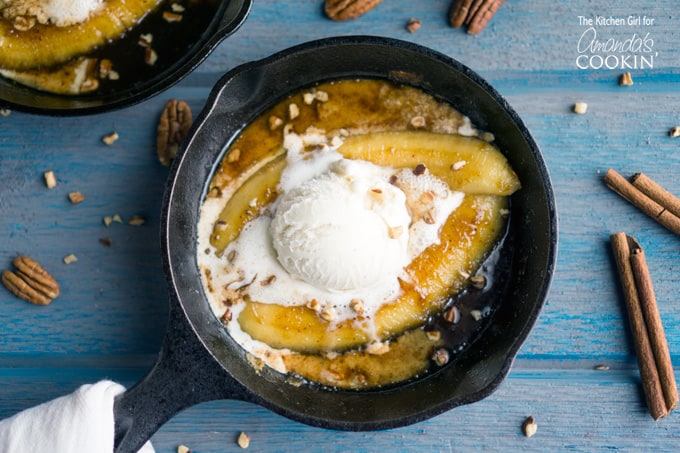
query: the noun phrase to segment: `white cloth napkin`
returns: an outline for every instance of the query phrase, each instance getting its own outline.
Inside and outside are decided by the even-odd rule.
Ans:
[[[114,397],[125,390],[122,385],[105,380],[92,384],[83,385],[73,393],[25,410],[7,419],[0,421],[0,452],[7,453],[112,453],[114,446],[114,426],[113,405]],[[154,453],[151,443],[147,442],[139,453]]]

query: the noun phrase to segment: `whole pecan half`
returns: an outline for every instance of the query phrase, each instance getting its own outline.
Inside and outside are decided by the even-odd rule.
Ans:
[[[14,259],[13,263],[16,268],[14,272],[7,270],[3,271],[1,281],[8,290],[18,297],[34,304],[42,305],[46,305],[59,296],[60,290],[59,285],[55,279],[36,261],[26,256],[19,256]]]
[[[483,29],[505,0],[454,0],[449,11],[449,20],[452,27],[457,28],[464,24],[468,26],[467,32],[470,34],[477,34]]]
[[[160,162],[165,166],[169,166],[173,159],[176,157],[179,146],[184,139],[192,123],[192,115],[191,110],[186,102],[170,99],[166,104],[161,114],[157,129],[157,152]]]
[[[371,10],[383,0],[326,0],[324,7],[325,14],[332,20],[339,21],[353,19],[357,18]]]

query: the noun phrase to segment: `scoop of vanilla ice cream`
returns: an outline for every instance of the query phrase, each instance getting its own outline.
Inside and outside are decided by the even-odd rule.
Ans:
[[[291,275],[314,286],[335,291],[355,290],[378,286],[394,280],[409,262],[408,247],[408,231],[411,220],[403,191],[390,184],[382,169],[369,163],[360,161],[340,160],[331,165],[329,171],[315,177],[286,192],[280,200],[271,223],[270,230],[273,245],[280,263]]]

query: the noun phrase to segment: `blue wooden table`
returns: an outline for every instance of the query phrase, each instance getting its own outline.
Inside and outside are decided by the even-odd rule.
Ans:
[[[560,222],[558,267],[546,306],[504,384],[488,398],[415,425],[390,431],[362,433],[334,432],[298,424],[254,405],[235,401],[202,403],[175,416],[152,439],[158,452],[174,452],[181,443],[198,452],[241,451],[235,440],[242,430],[252,436],[249,451],[466,451],[470,450],[537,451],[678,451],[680,411],[656,422],[648,414],[642,393],[635,355],[609,247],[609,234],[622,230],[636,237],[646,252],[673,361],[680,365],[680,240],[616,196],[602,182],[603,173],[611,167],[626,175],[642,171],[676,194],[680,194],[680,140],[669,137],[669,128],[680,124],[680,22],[675,1],[507,1],[482,33],[474,37],[449,27],[446,20],[449,0],[416,1],[388,0],[358,20],[336,24],[323,17],[320,0],[293,1],[255,0],[250,16],[241,29],[221,45],[191,76],[160,96],[125,110],[82,118],[46,118],[13,112],[0,120],[0,268],[9,268],[13,257],[21,253],[38,259],[62,284],[62,295],[48,307],[25,304],[0,287],[0,418],[77,389],[79,385],[109,378],[129,387],[142,377],[155,361],[167,322],[166,288],[159,253],[159,214],[167,171],[155,157],[155,126],[162,106],[169,97],[186,100],[197,115],[215,81],[228,69],[311,39],[335,35],[374,34],[414,41],[449,55],[476,70],[501,92],[526,122],[544,154],[553,179]],[[650,49],[595,49],[589,45],[594,32],[600,42],[641,38]],[[143,226],[113,223],[107,228],[101,219],[118,213],[124,221],[137,214],[147,219]],[[536,435],[528,439],[521,432],[522,421],[531,414],[539,425]],[[44,187],[43,172],[53,169],[59,183],[52,191]],[[422,28],[413,34],[404,28],[410,17],[422,20]],[[101,138],[114,130],[121,136],[111,147],[102,143]],[[86,201],[73,206],[66,194],[80,190]],[[586,115],[574,114],[571,107],[579,100],[589,105]],[[619,86],[618,77],[630,70],[635,85]],[[623,18],[624,25],[607,25],[596,17]],[[74,253],[79,261],[66,265],[62,258]],[[100,244],[100,238],[111,238],[110,248]]]

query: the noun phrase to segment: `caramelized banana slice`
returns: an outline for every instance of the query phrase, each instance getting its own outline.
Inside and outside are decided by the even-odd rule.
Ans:
[[[368,388],[402,381],[425,371],[429,364],[432,351],[443,344],[442,340],[430,338],[422,329],[415,329],[405,333],[395,340],[390,342],[387,351],[378,355],[370,353],[364,350],[355,350],[331,357],[294,353],[283,357],[288,372],[303,376],[307,379],[325,385],[342,388]]]
[[[502,210],[507,207],[507,197],[488,195],[467,195],[459,208],[453,212],[443,227],[440,235],[441,243],[428,248],[406,268],[413,282],[402,284],[403,294],[393,303],[384,306],[375,314],[374,325],[379,339],[386,340],[424,323],[428,315],[441,309],[448,295],[458,293],[465,284],[467,275],[474,274],[503,229],[504,221]],[[339,323],[335,328],[322,319],[311,309],[304,307],[291,307],[255,302],[244,302],[246,306],[237,319],[242,329],[255,339],[279,349],[284,348],[309,353],[346,350],[360,346],[372,340],[366,331],[352,322]]]
[[[278,194],[276,189],[282,172],[286,164],[285,154],[280,154],[260,168],[238,188],[227,202],[214,226],[211,238],[211,244],[220,252],[224,250],[228,244],[237,238],[245,224],[259,215],[262,209],[276,198]]]
[[[57,65],[77,56],[87,53],[94,48],[118,37],[142,20],[146,14],[152,11],[160,4],[160,0],[107,0],[103,9],[99,11],[89,20],[83,23],[64,27],[38,24],[25,31],[16,30],[8,20],[0,18],[0,68],[20,71]]]
[[[398,168],[413,168],[423,163],[431,173],[445,181],[452,189],[472,194],[497,195],[509,195],[520,188],[519,180],[505,158],[496,147],[479,139],[461,136],[409,131],[411,132],[374,133],[348,137],[338,151],[348,158],[365,160],[380,165]],[[262,207],[276,198],[276,188],[285,165],[285,159],[281,156],[264,166],[241,185],[225,206],[214,228],[211,243],[220,253],[230,242],[236,239],[245,223],[258,215]]]
[[[493,145],[477,138],[419,131],[407,131],[403,132],[390,132],[351,136],[346,139],[338,151],[347,158],[365,160],[384,166],[413,168],[423,163],[431,173],[445,181],[452,189],[471,194],[510,195],[520,188],[519,179],[508,163],[504,155]]]
[[[52,71],[32,70],[24,71],[0,70],[0,75],[13,80],[30,87],[58,94],[81,94],[93,91],[97,89],[99,85],[97,70],[97,59],[87,58],[81,57],[58,68]]]

